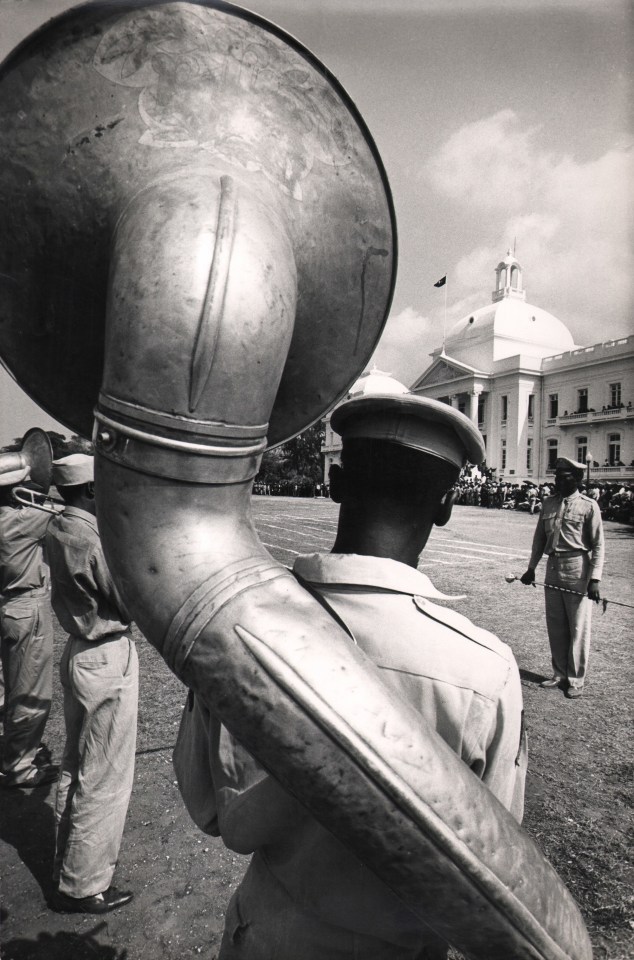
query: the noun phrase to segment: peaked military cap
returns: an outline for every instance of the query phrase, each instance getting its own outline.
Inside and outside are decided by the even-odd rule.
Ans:
[[[561,457],[556,460],[555,467],[556,470],[570,470],[583,473],[586,469],[586,465],[572,459],[565,457]]]
[[[356,397],[342,403],[332,412],[331,423],[333,430],[341,435],[342,439],[357,437],[384,440],[403,445],[438,458],[459,467],[466,463],[479,464],[485,459],[484,441],[478,429],[466,416],[447,404],[408,393],[400,395],[375,394]]]

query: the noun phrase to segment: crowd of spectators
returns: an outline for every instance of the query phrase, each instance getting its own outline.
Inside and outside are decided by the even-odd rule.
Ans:
[[[516,483],[505,480],[497,480],[493,474],[479,474],[467,468],[462,473],[456,485],[458,494],[456,503],[491,508],[527,511],[532,514],[539,512],[543,501],[554,492],[554,483],[548,481],[538,484],[528,481]],[[634,524],[634,485],[615,482],[591,481],[588,488],[582,483],[581,491],[596,500],[599,505],[603,519]]]
[[[554,493],[554,481],[547,481],[539,484],[529,481],[515,482],[497,479],[492,470],[482,474],[472,468],[465,468],[456,484],[457,496],[456,503],[493,509],[518,510],[533,514],[538,513],[545,498]],[[634,525],[634,484],[590,480],[589,489],[582,483],[581,492],[586,493],[598,502],[604,520],[613,520]],[[263,496],[312,497],[329,497],[329,489],[326,483],[317,483],[305,477],[296,477],[291,480],[282,480],[272,483],[254,482],[253,494]]]
[[[268,483],[256,479],[252,490],[255,495],[298,497],[329,497],[329,488],[327,484],[318,483],[307,477],[299,477],[292,479],[282,479]]]

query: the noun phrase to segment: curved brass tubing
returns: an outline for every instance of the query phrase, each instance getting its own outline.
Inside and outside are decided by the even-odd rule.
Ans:
[[[251,482],[258,462],[257,422],[268,418],[288,347],[295,303],[293,255],[283,218],[232,176],[209,171],[187,181],[160,181],[138,195],[119,220],[113,249],[104,381],[96,417],[98,517],[106,554],[139,626],[160,651],[173,671],[198,693],[242,743],[335,834],[390,885],[420,919],[470,956],[491,959],[583,960],[591,955],[584,926],[572,899],[527,835],[434,731],[384,687],[374,667],[325,612],[265,550],[256,536],[250,513]],[[185,438],[177,404],[186,404],[198,422],[196,443]],[[188,289],[203,306],[199,315],[185,304]],[[190,264],[204,264],[205,286],[192,274]],[[170,353],[192,359],[173,370]],[[264,356],[263,374],[256,379],[252,367]],[[189,193],[208,202],[197,207],[185,199]],[[185,209],[189,239],[181,231]]]
[[[589,960],[592,954],[583,921],[566,888],[526,834],[441,739],[385,688],[375,668],[313,598],[266,551],[256,536],[250,513],[251,484],[264,448],[300,432],[342,398],[371,357],[389,309],[397,260],[394,211],[380,158],[359,113],[328,70],[295,40],[261,18],[221,0],[118,0],[83,4],[53,19],[18,47],[0,69],[0,129],[0,353],[11,374],[36,401],[71,430],[88,435],[95,410],[96,491],[99,526],[110,567],[140,628],[174,670],[263,764],[401,897],[414,914],[470,957],[488,960]]]

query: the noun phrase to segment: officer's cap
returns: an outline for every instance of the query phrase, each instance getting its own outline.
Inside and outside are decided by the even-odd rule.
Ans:
[[[55,485],[66,486],[80,485],[94,480],[94,457],[83,454],[72,454],[54,461],[52,465],[53,470],[52,481]]]
[[[331,416],[331,427],[344,439],[356,437],[389,441],[414,449],[450,463],[460,468],[468,461],[473,464],[480,464],[485,458],[485,449],[483,439],[478,429],[466,416],[447,404],[409,393],[400,395],[375,394],[356,397],[344,402],[335,409]]]
[[[577,473],[585,471],[586,465],[569,458],[561,457],[556,460],[555,469],[558,470],[571,470]]]

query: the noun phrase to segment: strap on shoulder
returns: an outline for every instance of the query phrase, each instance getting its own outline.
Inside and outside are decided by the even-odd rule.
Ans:
[[[300,585],[316,599],[319,603],[328,613],[344,630],[352,640],[355,645],[357,645],[356,639],[347,624],[340,615],[320,593],[316,589],[313,585],[294,570],[291,569],[290,571]]]

